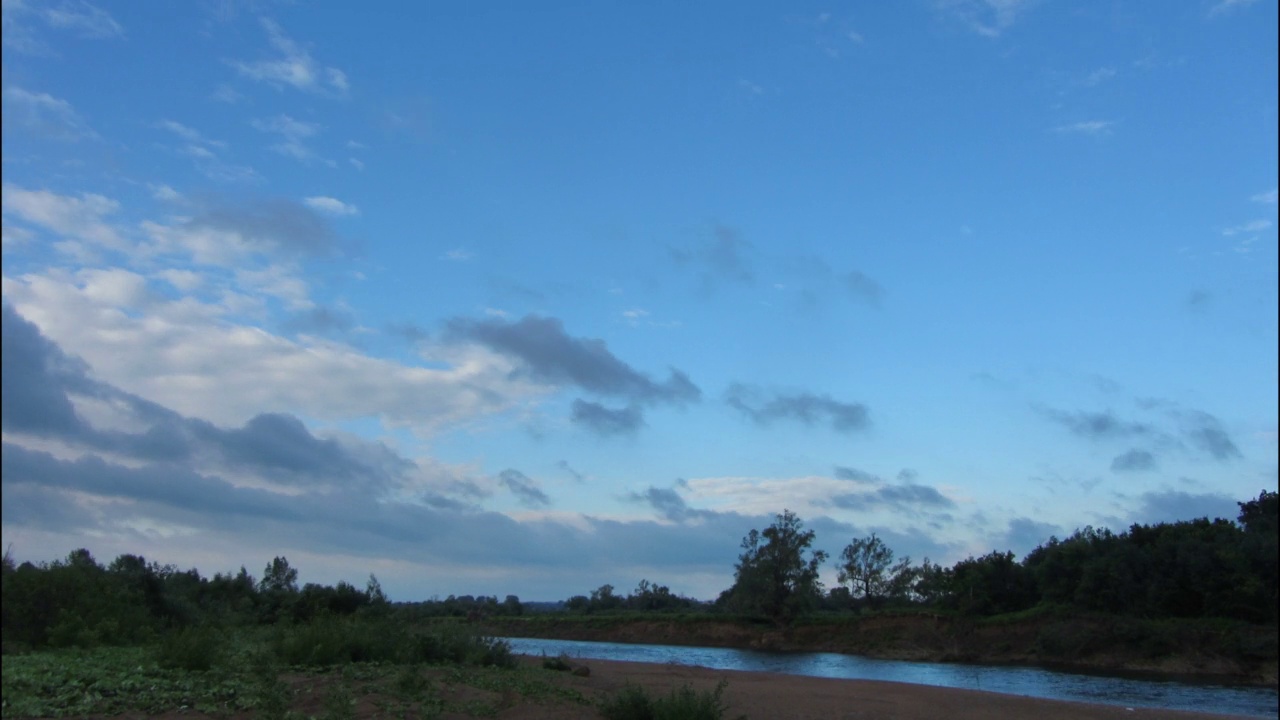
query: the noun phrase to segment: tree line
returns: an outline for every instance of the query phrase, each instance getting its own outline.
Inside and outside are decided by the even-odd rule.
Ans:
[[[1264,491],[1255,499],[1239,503],[1239,518],[1135,525],[1120,533],[1087,527],[1062,540],[1052,537],[1019,561],[1008,551],[967,558],[949,567],[899,557],[876,535],[852,539],[836,559],[839,585],[826,590],[818,576],[829,555],[813,548],[815,535],[796,514],[784,510],[767,529],[753,530],[743,539],[732,585],[710,603],[672,593],[669,587],[644,580],[628,595],[618,594],[610,584],[562,603],[569,613],[717,613],[754,616],[784,624],[812,612],[848,613],[889,608],[917,608],[973,615],[998,615],[1050,604],[1082,611],[1154,618],[1223,618],[1270,624],[1277,622],[1277,551],[1280,521],[1276,492]],[[125,553],[104,567],[82,548],[55,562],[16,565],[7,551],[3,557],[0,617],[4,649],[142,643],[171,630],[204,625],[301,624],[324,618],[356,616],[393,617],[408,621],[437,617],[479,618],[521,614],[527,611],[517,596],[452,596],[411,603],[390,603],[373,574],[362,589],[348,583],[298,585],[298,571],[283,557],[274,557],[257,580],[245,568],[204,578],[196,569],[183,570]]]
[[[1135,524],[1121,533],[1086,526],[1065,539],[1049,538],[1020,561],[1009,550],[968,557],[947,568],[926,559],[915,565],[909,557],[896,558],[892,549],[876,535],[852,539],[836,559],[839,585],[827,590],[818,577],[829,554],[813,548],[815,535],[796,514],[784,509],[765,530],[751,530],[742,542],[733,584],[709,605],[672,595],[663,587],[668,603],[651,606],[653,595],[646,580],[631,597],[615,596],[611,585],[566,601],[567,610],[587,613],[626,610],[700,610],[764,617],[783,624],[812,611],[847,612],[893,608],[931,609],[985,617],[1025,610],[1044,604],[1084,611],[1154,618],[1224,618],[1274,624],[1277,620],[1277,570],[1278,508],[1276,491],[1262,491],[1256,499],[1240,502],[1237,521],[1200,519],[1151,525]]]

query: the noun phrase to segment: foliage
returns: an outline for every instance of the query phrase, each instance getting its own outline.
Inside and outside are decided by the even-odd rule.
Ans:
[[[818,577],[818,569],[827,556],[822,550],[810,551],[815,535],[812,530],[804,530],[800,518],[787,509],[776,517],[774,523],[763,531],[751,530],[742,543],[743,552],[736,567],[735,584],[730,591],[729,604],[740,611],[759,612],[776,622],[785,623],[816,604],[822,589]]]
[[[220,634],[212,628],[206,627],[181,628],[163,637],[157,647],[156,658],[161,667],[195,671],[209,671],[222,660],[225,652],[225,643]]]
[[[666,697],[653,697],[642,686],[628,685],[599,705],[600,714],[607,720],[720,720],[727,709],[722,698],[727,682],[722,680],[713,691],[699,693],[687,684],[672,690]]]
[[[886,598],[905,599],[910,592],[916,576],[909,557],[905,557],[896,564],[893,563],[894,553],[882,540],[873,533],[868,538],[856,538],[842,551],[838,577],[840,582],[849,584],[852,597],[865,599],[873,608],[879,606]]]

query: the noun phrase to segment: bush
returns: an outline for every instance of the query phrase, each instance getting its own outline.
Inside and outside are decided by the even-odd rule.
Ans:
[[[543,656],[542,663],[542,668],[558,671],[570,671],[572,667],[568,660],[566,655],[562,654],[554,658]]]
[[[156,657],[157,661],[162,667],[194,671],[207,671],[219,663],[225,653],[225,643],[223,638],[214,628],[194,627],[173,631],[163,637],[157,648]]]
[[[712,692],[698,692],[688,685],[674,689],[666,697],[652,698],[644,688],[637,686],[628,686],[600,706],[600,713],[607,720],[721,720],[726,709],[722,697],[728,682],[722,680]]]

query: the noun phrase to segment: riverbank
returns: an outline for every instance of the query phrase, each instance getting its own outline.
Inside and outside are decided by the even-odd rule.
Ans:
[[[935,720],[941,716],[953,720],[995,720],[1033,718],[1040,720],[1114,720],[1119,719],[1218,720],[1237,716],[1158,709],[1132,708],[1040,699],[995,693],[888,682],[817,678],[771,673],[715,670],[671,664],[655,664],[595,660],[583,661],[591,671],[588,677],[569,677],[572,686],[587,697],[605,697],[629,685],[638,685],[660,696],[686,684],[699,691],[712,691],[722,680],[727,682],[723,696],[727,706],[726,719],[828,720],[838,718],[865,720]],[[514,708],[497,716],[504,719],[599,718],[593,708],[568,709],[527,707],[519,711]]]
[[[1155,622],[1115,618],[1040,616],[984,621],[935,615],[906,614],[814,619],[786,628],[740,620],[695,615],[664,618],[552,615],[519,618],[497,618],[484,622],[484,631],[500,636],[787,651],[843,653],[898,660],[1051,666],[1066,670],[1119,673],[1151,673],[1199,681],[1220,681],[1266,687],[1277,687],[1276,629],[1232,624]]]

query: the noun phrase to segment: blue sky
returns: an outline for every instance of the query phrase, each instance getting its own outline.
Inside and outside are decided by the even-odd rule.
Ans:
[[[900,555],[946,563],[995,549],[1024,554],[1053,533],[1236,513],[1235,503],[1277,486],[1277,6],[1267,0],[1077,3],[1025,0],[952,0],[870,4],[850,10],[809,3],[496,4],[239,2],[158,3],[3,0],[3,541],[17,559],[49,560],[86,546],[104,561],[126,551],[212,573],[287,555],[306,581],[361,580],[374,571],[395,600],[472,592],[556,600],[609,583],[625,591],[645,578],[704,599],[729,586],[741,537],[787,507],[800,514],[831,553],[874,531]]]

